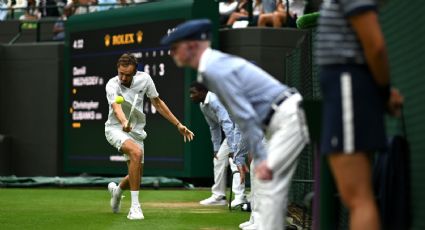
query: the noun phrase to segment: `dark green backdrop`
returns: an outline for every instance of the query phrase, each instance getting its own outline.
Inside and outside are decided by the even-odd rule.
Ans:
[[[405,111],[408,139],[410,143],[411,151],[411,207],[412,219],[411,228],[416,230],[425,229],[425,197],[423,192],[425,189],[425,120],[425,101],[424,97],[425,93],[425,77],[423,76],[425,72],[425,60],[424,56],[425,52],[425,38],[424,40],[425,28],[424,5],[423,1],[416,0],[410,1],[392,0],[382,9],[380,18],[389,51],[391,70],[391,77],[393,84],[400,89],[405,98]],[[392,132],[399,132],[399,122],[395,119],[390,119],[390,126],[393,128]]]

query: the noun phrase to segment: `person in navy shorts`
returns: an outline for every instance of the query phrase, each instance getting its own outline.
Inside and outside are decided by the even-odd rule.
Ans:
[[[321,148],[321,152],[327,156],[342,201],[349,211],[350,215],[350,230],[380,229],[379,214],[372,190],[370,154],[386,147],[386,139],[384,121],[384,115],[386,111],[393,115],[398,115],[403,101],[401,94],[394,88],[390,87],[390,77],[388,59],[383,35],[380,26],[377,13],[377,6],[375,0],[325,0],[321,8],[315,54],[317,63],[320,67],[320,78],[323,97],[323,118]]]

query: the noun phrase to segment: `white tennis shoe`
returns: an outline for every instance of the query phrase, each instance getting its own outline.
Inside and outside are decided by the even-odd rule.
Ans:
[[[238,199],[234,199],[231,203],[231,207],[232,209],[244,204],[248,202],[246,199],[247,198],[236,198]]]
[[[244,222],[239,225],[239,228],[242,229],[245,227],[254,223],[254,219],[252,215],[250,215],[250,219],[248,221]]]
[[[259,228],[257,224],[256,223],[252,223],[254,224],[251,224],[247,226],[246,226],[243,228],[241,229],[246,230],[257,230]]]
[[[144,219],[144,216],[141,208],[140,205],[138,206],[133,206],[131,207],[129,212],[127,216],[128,219],[133,220],[139,220]]]
[[[216,198],[212,196],[208,198],[201,201],[200,202],[201,205],[226,205],[226,203],[227,203],[225,198]]]
[[[111,181],[108,185],[108,190],[111,195],[110,203],[112,210],[113,213],[118,213],[120,210],[121,205],[121,201],[122,197],[116,191],[117,187],[118,187],[116,183],[112,182]]]

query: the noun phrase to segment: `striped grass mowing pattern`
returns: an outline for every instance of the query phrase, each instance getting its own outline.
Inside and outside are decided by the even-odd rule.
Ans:
[[[145,229],[149,230],[164,229],[182,230],[199,229],[207,230],[218,229],[238,229],[238,225],[249,219],[249,213],[238,211],[229,212],[227,206],[209,207],[199,205],[199,201],[210,196],[210,191],[205,189],[187,190],[141,190],[140,199],[145,219],[140,221],[129,221],[126,217],[130,204],[130,195],[128,191],[125,192],[121,212],[117,214],[111,213],[109,205],[110,196],[106,189],[86,189],[58,189],[54,188],[16,189],[2,188],[0,192],[0,229],[4,230],[15,229],[58,229],[62,230],[71,229]]]

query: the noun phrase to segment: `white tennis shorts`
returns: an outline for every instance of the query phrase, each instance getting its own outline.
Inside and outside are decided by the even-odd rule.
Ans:
[[[137,132],[133,132],[133,131],[128,133],[123,131],[122,129],[116,128],[105,128],[105,136],[108,142],[119,151],[122,152],[121,149],[122,145],[126,140],[130,139],[139,145],[139,146],[143,152],[141,163],[144,163],[144,145],[143,141],[146,137],[147,135],[145,131],[143,129],[141,133]],[[127,154],[123,153],[124,157],[128,162],[130,160]]]

